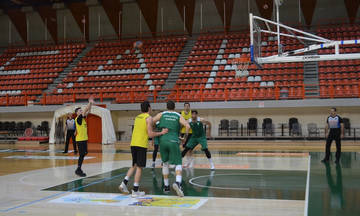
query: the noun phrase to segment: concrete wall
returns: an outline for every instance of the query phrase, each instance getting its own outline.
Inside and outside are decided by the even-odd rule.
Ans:
[[[99,31],[99,15],[100,17],[100,35],[101,37],[106,36],[112,36],[116,34],[114,29],[110,22],[108,17],[103,7],[99,5],[97,6],[89,6],[89,12],[90,32],[90,40],[94,40],[98,39]]]
[[[149,33],[150,31],[144,18],[142,14],[140,15],[140,10],[138,4],[134,3],[123,4],[122,26],[122,33],[123,37],[133,37],[140,34],[140,21],[141,23],[141,32],[144,33]],[[140,16],[141,16],[141,20],[140,17]]]
[[[326,118],[329,114],[329,107],[318,107],[316,108],[265,108],[225,109],[198,109],[199,116],[205,118],[211,122],[212,126],[212,130],[211,132],[212,136],[218,136],[218,126],[221,119],[238,120],[245,128],[249,118],[254,117],[258,119],[258,127],[260,127],[264,118],[272,118],[274,125],[278,128],[281,123],[288,123],[289,118],[294,117],[298,118],[299,121],[302,126],[303,134],[307,134],[307,129],[306,125],[309,123],[316,123],[321,128],[325,127]],[[16,112],[18,113],[0,113],[0,121],[13,121],[17,122],[32,121],[34,125],[38,125],[43,121],[49,121],[50,124],[53,116],[53,112],[30,112],[22,113]],[[111,111],[112,120],[116,131],[126,131],[122,138],[125,140],[130,140],[131,136],[131,130],[135,116],[139,114],[139,111]],[[351,126],[359,128],[360,126],[360,117],[358,107],[341,107],[338,112],[340,116],[349,118],[351,122]],[[154,110],[152,115],[158,114],[158,110]],[[183,107],[179,106],[177,107],[181,108]],[[176,111],[181,111],[180,109]]]
[[[177,8],[174,2],[175,1],[163,0],[159,0],[158,13],[158,21],[157,26],[158,32],[161,32],[161,8],[163,8],[164,24],[164,32],[173,32],[177,31],[178,32],[183,31],[183,21]]]
[[[276,128],[280,127],[280,123],[288,123],[289,118],[293,117],[297,117],[302,127],[303,134],[307,134],[307,123],[316,123],[318,127],[323,128],[325,127],[326,119],[329,114],[329,107],[324,107],[322,108],[286,108],[242,109],[212,109],[198,110],[200,116],[210,121],[212,125],[212,130],[211,132],[212,136],[218,136],[218,127],[221,119],[238,120],[245,128],[249,118],[254,117],[258,119],[258,127],[260,127],[264,118],[272,118]],[[133,125],[134,117],[140,112],[134,111],[112,111],[112,115],[115,129],[117,131],[125,131],[124,139],[129,140],[131,137],[131,126]],[[339,115],[350,119],[352,127],[360,127],[360,116],[357,108],[346,107],[339,109]],[[153,112],[157,114],[157,111]]]
[[[29,37],[28,35],[29,41],[41,41],[45,40],[45,24],[42,20],[38,12],[34,11],[33,12],[27,13],[26,16],[28,20],[29,24]],[[49,33],[50,32],[46,31],[47,37],[48,40],[52,40],[52,38]],[[51,20],[47,21],[50,22],[50,21]]]
[[[69,9],[60,9],[62,10],[57,10],[58,30],[59,40],[62,40],[64,37],[64,28],[65,28],[66,33],[65,37],[68,38],[76,38],[78,39],[83,38],[83,35],[71,12]],[[64,27],[64,16],[66,20],[65,23],[66,23],[66,27]]]
[[[0,46],[4,47],[8,46],[9,40],[9,18],[6,14],[2,14],[1,16],[0,14],[0,25],[1,29],[0,40]],[[11,33],[12,43],[23,44],[24,44],[24,42],[21,38],[20,35],[14,25],[11,22]]]

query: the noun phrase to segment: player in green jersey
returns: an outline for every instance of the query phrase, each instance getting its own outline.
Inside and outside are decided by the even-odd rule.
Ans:
[[[208,132],[208,136],[210,136],[211,127],[211,123],[199,117],[198,116],[198,112],[194,109],[192,112],[192,117],[189,121],[190,126],[192,130],[192,135],[186,146],[182,153],[182,157],[184,157],[189,150],[193,150],[199,143],[202,147],[202,150],[206,155],[209,160],[210,164],[210,169],[213,170],[215,169],[214,164],[211,158],[211,154],[209,150],[208,150],[206,134],[205,135],[204,124],[206,124],[209,128]]]
[[[167,101],[167,111],[158,114],[154,117],[153,122],[159,121],[159,129],[168,128],[168,133],[163,136],[162,135],[159,139],[160,152],[163,165],[162,169],[164,180],[164,191],[169,193],[170,189],[168,176],[169,174],[169,165],[175,165],[176,177],[176,182],[172,186],[178,195],[179,196],[184,196],[181,185],[182,179],[182,157],[180,149],[180,141],[179,134],[182,125],[186,127],[185,140],[187,136],[190,128],[189,124],[179,113],[175,112],[175,103],[172,101]]]

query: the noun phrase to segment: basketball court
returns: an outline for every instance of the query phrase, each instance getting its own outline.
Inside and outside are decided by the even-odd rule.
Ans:
[[[308,215],[356,215],[360,210],[358,205],[360,190],[357,180],[360,176],[360,166],[359,153],[349,152],[343,152],[341,166],[337,166],[332,162],[328,167],[319,161],[324,153],[301,151],[244,151],[241,147],[237,150],[212,150],[216,171],[209,170],[207,160],[198,149],[195,153],[196,160],[194,169],[184,168],[183,177],[184,198],[178,198],[172,190],[170,194],[164,194],[159,157],[155,169],[145,168],[140,186],[146,193],[145,197],[132,198],[119,192],[118,187],[131,163],[129,151],[118,145],[104,147],[102,153],[90,153],[85,160],[84,168],[89,176],[79,179],[73,174],[77,158],[71,155],[65,156],[61,153],[61,149],[48,149],[38,145],[38,149],[30,150],[22,147],[1,149],[0,154],[2,173],[0,179],[2,183],[1,192],[1,213],[7,215],[59,215],[74,213],[78,215],[91,215],[104,214],[109,215],[128,214],[167,215],[171,214],[182,215],[291,215],[306,215],[308,210]],[[170,182],[174,181],[174,169],[170,174]],[[26,166],[26,170],[22,171],[22,166]],[[146,162],[150,165],[151,161]]]

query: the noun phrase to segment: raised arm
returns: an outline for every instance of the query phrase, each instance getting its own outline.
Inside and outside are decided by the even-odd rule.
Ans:
[[[94,98],[91,96],[89,99],[89,103],[88,104],[84,109],[83,113],[85,113],[82,115],[86,116],[91,112],[91,108],[94,103]]]
[[[147,131],[149,138],[153,138],[154,137],[163,135],[167,133],[168,131],[168,129],[167,128],[163,128],[161,132],[154,132],[153,129],[153,123],[157,121],[154,121],[152,117],[151,116],[146,119],[147,129]]]

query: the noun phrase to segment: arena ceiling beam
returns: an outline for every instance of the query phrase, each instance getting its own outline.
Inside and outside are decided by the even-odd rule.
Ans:
[[[233,12],[234,0],[214,0],[215,5],[219,14],[222,19],[222,22],[225,26],[226,31],[228,31],[231,25],[232,14]],[[225,12],[224,9],[224,5],[225,7]],[[224,17],[225,15],[225,19]]]
[[[85,2],[74,2],[72,3],[67,3],[67,6],[70,10],[83,35],[85,34],[85,36],[86,41],[89,41],[89,9]],[[85,30],[84,28],[84,23],[85,25]]]
[[[137,0],[137,2],[141,11],[142,14],[153,36],[156,36],[157,28],[157,23],[158,5],[158,0]]]
[[[119,36],[120,37],[122,30],[122,9],[123,11],[122,3],[119,2],[119,0],[102,0],[102,4],[103,8],[109,19],[111,24],[113,27],[115,31]]]
[[[187,32],[188,30],[189,35],[192,35],[192,30],[194,18],[195,6],[195,1],[191,0],[175,0],[175,5],[176,3],[177,8],[182,19],[183,21],[184,19],[184,8],[185,10],[185,25]]]
[[[360,4],[360,0],[344,0],[345,5],[347,12],[350,23],[352,23],[352,25],[355,21],[358,9]]]
[[[23,41],[27,44],[28,42],[27,28],[26,13],[22,11],[20,10],[22,9],[6,9],[4,10],[8,13],[7,14],[11,20],[11,21],[14,25]]]
[[[58,41],[58,30],[57,17],[56,10],[50,5],[40,5],[42,6],[37,6],[36,9],[41,17],[46,26],[46,27],[54,41],[56,44]]]
[[[316,5],[317,1],[318,0],[301,0],[300,2],[300,6],[304,16],[306,25],[310,26],[312,23],[312,21]]]

